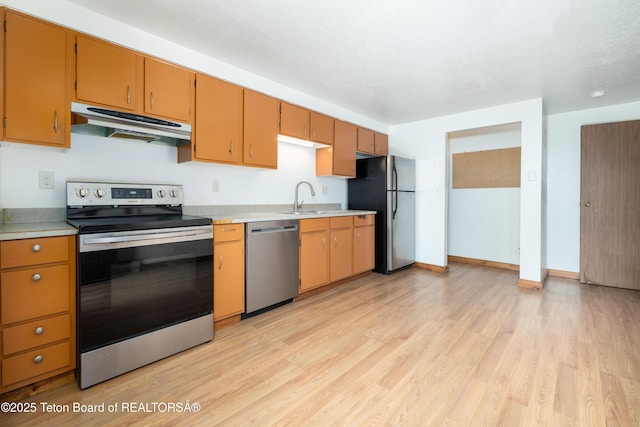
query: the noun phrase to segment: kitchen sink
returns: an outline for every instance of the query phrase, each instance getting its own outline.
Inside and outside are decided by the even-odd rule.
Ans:
[[[287,212],[288,214],[301,215],[305,215],[318,214],[322,212],[318,211],[312,211],[309,210],[305,211],[291,211]]]
[[[343,210],[305,210],[303,211],[291,211],[287,212],[290,214],[299,215],[307,215],[326,214],[337,214],[346,212]]]

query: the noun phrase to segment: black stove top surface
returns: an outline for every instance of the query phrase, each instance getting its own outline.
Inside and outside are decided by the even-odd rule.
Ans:
[[[212,225],[212,220],[208,218],[178,214],[170,215],[163,215],[126,216],[104,217],[78,218],[67,219],[67,223],[77,228],[80,234],[142,230],[169,228],[208,225]]]

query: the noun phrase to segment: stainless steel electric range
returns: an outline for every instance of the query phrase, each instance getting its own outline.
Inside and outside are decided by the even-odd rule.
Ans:
[[[213,232],[211,219],[182,215],[183,189],[180,185],[141,184],[68,181],[67,186],[67,222],[78,229],[77,321],[78,349],[78,382],[82,389],[213,339]]]

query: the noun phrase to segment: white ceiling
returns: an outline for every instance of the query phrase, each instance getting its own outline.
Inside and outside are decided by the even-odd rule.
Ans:
[[[76,4],[223,61],[389,125],[542,97],[548,114],[640,100],[640,0],[332,0],[68,0]],[[589,94],[596,90],[607,90],[605,97],[594,99]]]

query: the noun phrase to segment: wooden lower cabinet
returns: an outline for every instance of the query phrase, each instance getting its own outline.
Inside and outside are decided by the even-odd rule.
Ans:
[[[375,234],[374,215],[363,215],[354,218],[353,247],[353,273],[357,274],[373,270],[375,266]]]
[[[320,218],[316,219],[300,220],[300,263],[299,267],[300,275],[300,292],[304,292],[309,290],[329,283],[329,218]]]
[[[0,242],[0,330],[2,338],[1,345],[0,394],[74,370],[76,365],[76,289],[76,236],[64,236],[4,241]]]
[[[307,219],[300,220],[300,293],[304,292],[347,278],[356,274],[372,270],[374,266],[374,215],[368,215],[360,217],[346,216],[325,218]]]
[[[214,322],[244,313],[244,283],[245,279],[244,258],[244,224],[226,224],[224,225],[214,225]]]
[[[334,217],[330,218],[330,281],[333,282],[353,275],[353,216],[342,216],[340,217]]]

